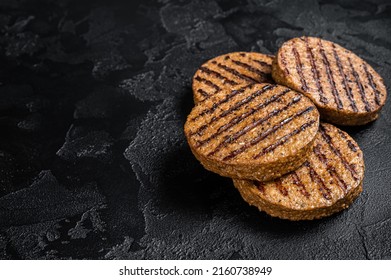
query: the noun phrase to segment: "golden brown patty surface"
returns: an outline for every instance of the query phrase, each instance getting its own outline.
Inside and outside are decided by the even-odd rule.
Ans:
[[[185,134],[192,151],[196,157],[207,169],[226,177],[252,179],[262,181],[273,179],[297,168],[305,161],[312,146],[319,124],[319,114],[314,104],[305,96],[284,86],[263,83],[247,85],[238,90],[228,91],[222,91],[217,98],[210,98],[196,105],[188,116],[185,126]]]
[[[347,208],[362,191],[362,181],[364,174],[364,162],[362,152],[355,141],[345,132],[329,124],[321,123],[319,131],[316,137],[312,151],[307,161],[298,169],[278,179],[266,183],[244,180],[234,180],[234,184],[240,192],[244,200],[271,215],[285,219],[296,220],[309,220],[324,217]]]
[[[196,72],[193,78],[192,89],[193,87],[194,102],[197,103],[214,95],[224,89],[236,88],[237,86],[246,85],[252,83],[261,83],[265,82],[272,83],[273,81],[271,77],[271,67],[274,56],[251,52],[235,52],[219,56],[212,59],[203,64]]]
[[[287,86],[303,93],[311,99],[319,109],[322,119],[341,125],[360,125],[375,120],[386,99],[386,89],[383,80],[371,66],[352,52],[332,42],[312,37],[302,37],[292,39],[284,43],[279,50],[273,63],[272,72],[273,78],[276,82]]]

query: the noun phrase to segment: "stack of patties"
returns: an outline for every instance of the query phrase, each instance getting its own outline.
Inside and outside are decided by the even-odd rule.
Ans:
[[[273,216],[291,220],[309,220],[328,216],[349,206],[362,191],[362,182],[364,174],[364,162],[362,152],[355,141],[345,132],[331,124],[320,122],[319,119],[339,125],[361,125],[375,120],[386,99],[386,89],[382,79],[369,64],[351,52],[334,43],[317,38],[301,37],[285,42],[274,57],[269,55],[242,52],[226,54],[207,61],[198,69],[193,78],[193,92],[196,105],[188,116],[185,126],[185,134],[192,152],[205,168],[218,174],[231,178],[245,201]]]

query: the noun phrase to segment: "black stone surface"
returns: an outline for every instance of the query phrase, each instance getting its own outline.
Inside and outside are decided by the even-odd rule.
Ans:
[[[2,0],[0,7],[0,259],[309,259],[391,259],[391,120],[390,97],[377,122],[362,127],[346,129],[360,145],[365,154],[366,170],[363,193],[347,211],[322,220],[307,222],[291,222],[272,218],[247,205],[240,197],[230,180],[204,170],[191,154],[183,134],[183,123],[192,106],[191,77],[201,63],[214,56],[238,50],[274,53],[285,40],[302,35],[318,36],[339,43],[368,61],[383,77],[389,90],[391,85],[391,5],[389,1],[251,1],[81,1],[14,1]]]

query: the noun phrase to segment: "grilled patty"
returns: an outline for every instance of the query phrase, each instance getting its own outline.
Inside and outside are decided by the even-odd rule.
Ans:
[[[260,83],[264,82],[273,83],[271,75],[271,66],[274,56],[251,52],[235,52],[219,56],[208,61],[201,66],[196,72],[193,78],[192,89],[193,87],[194,102],[197,103],[206,99],[225,89],[234,89],[252,83]]]
[[[370,65],[350,51],[332,42],[312,37],[301,37],[292,39],[284,43],[279,50],[273,62],[272,71],[273,78],[277,83],[282,84],[303,93],[311,99],[319,109],[322,119],[340,125],[361,125],[376,119],[380,110],[385,103],[386,97],[386,89],[383,80]]]
[[[308,98],[297,92],[280,85],[263,83],[246,85],[237,90],[219,92],[217,98],[207,99],[194,107],[187,119],[185,126],[185,134],[190,147],[193,153],[206,169],[231,178],[243,178],[264,181],[276,178],[299,167],[306,159],[312,146],[319,124],[319,114],[315,106]]]
[[[347,208],[362,191],[362,181],[364,174],[364,162],[362,152],[355,141],[345,132],[329,124],[321,123],[312,151],[309,157],[300,168],[278,179],[265,183],[246,180],[234,180],[234,184],[240,192],[244,200],[269,214],[280,218],[292,220],[310,220],[327,216]]]

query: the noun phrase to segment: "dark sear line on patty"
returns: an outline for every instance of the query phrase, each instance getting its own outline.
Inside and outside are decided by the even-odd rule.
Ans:
[[[251,88],[255,85],[253,84],[249,84],[237,90],[234,90],[223,99],[216,103],[215,102],[211,108],[207,108],[202,111],[196,116],[191,119],[191,121],[195,121],[206,114],[210,114],[214,112],[219,106],[229,101],[235,96],[239,94],[244,92],[247,88]],[[192,135],[198,133],[196,132],[192,133],[190,134]],[[268,86],[266,86],[262,89],[264,89]]]
[[[269,74],[268,74],[248,64],[237,60],[231,59],[230,59],[233,63],[259,76],[264,79],[269,78],[267,77],[271,75]]]
[[[332,176],[334,180],[338,182],[338,185],[346,195],[347,192],[347,189],[348,187],[346,183],[341,177],[336,170],[335,167],[330,164],[328,159],[326,158],[325,154],[321,152],[320,143],[313,148],[313,151],[317,157],[326,167],[326,169],[331,176]]]
[[[268,91],[273,89],[277,85],[268,85],[262,88],[262,89],[255,92],[249,96],[243,99],[231,106],[226,110],[220,113],[220,115],[216,117],[216,116],[211,119],[207,125],[209,125],[215,122],[229,114],[239,109],[244,105],[248,103],[255,98],[267,92]],[[204,110],[197,116],[191,119],[193,121],[197,120],[200,117],[206,114],[210,114],[214,112],[220,105],[229,101],[232,97],[236,95],[240,92],[240,93],[244,92],[246,88],[254,86],[254,84],[251,84],[237,91],[233,91],[223,99],[217,103],[213,104],[213,106]],[[200,128],[195,131],[190,133],[191,136],[195,134],[199,134],[200,132]]]
[[[238,102],[231,107],[227,110],[221,113],[219,117],[217,118],[221,118],[226,116],[237,110],[257,97],[264,94],[268,91],[270,91],[276,87],[278,85],[268,85],[264,87],[261,90],[254,93]]]
[[[295,58],[295,63],[297,74],[299,75],[301,83],[301,89],[305,91],[309,90],[308,89],[308,85],[307,87],[306,81],[304,78],[302,70],[302,65],[299,54],[298,53],[295,47],[293,41],[292,44],[292,52]]]
[[[199,127],[198,128],[196,131],[190,133],[189,135],[192,136],[196,134],[199,136],[202,136],[206,128],[208,128],[208,125],[206,124],[204,124]]]
[[[226,65],[212,61],[213,65],[214,64],[216,63],[217,67],[224,70],[229,73],[244,81],[252,83],[258,83],[258,81],[251,77],[241,73],[234,69]]]
[[[305,38],[306,51],[308,58],[310,61],[311,70],[313,77],[314,80],[318,89],[319,97],[321,102],[323,103],[327,103],[329,101],[323,96],[325,95],[323,89],[323,87],[321,81],[320,74],[315,61],[314,55],[311,48],[310,47],[308,42],[308,38]],[[298,61],[300,61],[299,54],[300,53],[297,53]]]
[[[249,131],[258,126],[264,123],[271,118],[285,111],[292,105],[300,101],[301,97],[302,96],[298,96],[294,98],[293,99],[293,100],[282,108],[273,110],[270,114],[262,118],[255,120],[250,124],[238,131],[232,135],[227,136],[222,142],[220,142],[216,148],[207,155],[211,156],[215,154],[228,144],[231,143],[236,140],[240,137],[244,135]],[[269,134],[266,134],[264,138],[268,135],[273,132],[270,128],[268,131],[270,130]],[[274,129],[277,130],[278,128]],[[243,147],[247,145],[242,146]]]
[[[283,186],[281,179],[280,177],[279,179],[275,180],[275,184],[280,193],[284,196],[288,196],[288,194],[289,194],[287,189]]]
[[[203,96],[206,98],[209,98],[211,96],[209,94],[202,89],[198,89],[197,92],[198,92]]]
[[[344,134],[341,130],[337,130],[339,135],[346,141],[347,141],[348,146],[351,151],[356,152],[357,152],[358,148],[353,142],[346,137],[345,132]]]
[[[352,177],[356,180],[358,180],[357,173],[354,167],[349,164],[349,163],[342,154],[339,149],[335,146],[334,145],[330,136],[327,132],[325,126],[321,125],[320,124],[319,131],[320,132],[322,137],[328,145],[333,153],[339,158],[347,170],[351,173]]]
[[[278,85],[267,85],[262,88],[262,89],[255,92],[243,99],[239,101],[232,106],[230,107],[226,110],[220,113],[220,115],[216,117],[216,116],[212,118],[208,124],[209,125],[228,115],[237,110],[257,97],[262,95],[276,87]],[[236,92],[237,91],[233,91],[230,95],[227,95],[227,97],[219,102],[213,105],[213,107],[204,110],[196,117],[190,120],[192,120],[193,121],[197,119],[201,116],[212,113],[223,103],[228,102],[232,97],[234,92]],[[190,135],[198,134],[198,129],[194,132],[190,133]],[[245,90],[239,90],[242,92]],[[245,87],[249,87],[249,85]],[[252,87],[254,84],[251,85]]]
[[[301,111],[294,114],[282,121],[278,124],[268,129],[250,141],[248,142],[238,149],[231,151],[227,156],[223,158],[223,162],[229,160],[235,157],[243,152],[249,148],[255,145],[265,138],[269,135],[276,132],[278,130],[283,126],[300,116],[312,111],[316,107],[308,107]],[[213,151],[207,155],[213,155],[224,146],[233,141],[236,140],[243,135],[255,127],[261,124],[270,118],[267,116],[258,120],[247,126],[240,131],[236,132],[233,136],[228,138],[227,140],[223,142]],[[283,108],[287,110],[292,104],[293,100]]]
[[[287,62],[285,57],[284,52],[281,52],[280,54],[281,60],[282,66],[283,64],[283,69],[286,75],[289,75],[290,73],[287,67]]]
[[[271,69],[271,64],[269,64],[263,61],[255,59],[251,59],[251,61],[252,61],[259,64],[261,66],[265,67],[269,69]]]
[[[317,121],[314,120],[309,121],[311,122],[305,123],[298,128],[294,130],[288,134],[285,135],[281,138],[271,145],[265,148],[259,153],[256,155],[252,157],[255,159],[256,159],[274,150],[278,147],[282,145],[288,141],[289,139],[295,135],[300,133],[307,129],[307,128],[311,126]],[[303,113],[305,112],[307,111],[303,111]]]
[[[377,87],[376,83],[374,83],[373,77],[371,73],[368,70],[366,64],[363,64],[363,67],[368,79],[369,83],[375,94],[375,101],[377,105],[380,105],[380,93]]]
[[[205,73],[210,76],[214,76],[215,78],[223,80],[225,84],[226,83],[232,85],[238,85],[238,83],[226,77],[220,73],[208,68],[204,66],[199,67],[200,71]]]
[[[199,118],[207,114],[211,114],[212,113],[221,105],[229,101],[230,99],[239,94],[243,91],[239,90],[234,90],[224,98],[217,103],[214,103],[212,107],[211,108],[207,108],[202,111],[196,116],[191,119],[192,121],[196,121]],[[194,134],[198,132],[195,132],[191,134]]]
[[[310,193],[308,193],[305,186],[296,172],[297,171],[294,171],[289,174],[292,176],[292,182],[297,186],[299,191],[304,197],[308,198],[310,197]]]
[[[319,174],[314,169],[309,161],[305,161],[303,165],[308,169],[310,176],[311,180],[319,186],[318,190],[319,190],[322,195],[326,200],[330,200],[332,198],[331,195],[331,189],[328,188],[325,184],[325,183]]]
[[[344,71],[343,68],[341,61],[337,52],[336,48],[334,44],[332,44],[334,58],[336,62],[337,67],[339,71],[339,73],[342,78],[343,83],[342,84],[348,98],[350,102],[352,108],[354,112],[357,112],[358,110],[350,87],[347,80],[348,80]]]
[[[334,100],[337,105],[337,107],[339,110],[343,109],[343,105],[338,92],[336,88],[335,82],[333,77],[333,73],[331,69],[330,64],[322,44],[321,40],[319,39],[318,43],[319,49],[319,51],[322,57],[322,61],[325,67],[328,80],[329,83],[331,87]],[[307,43],[308,42],[308,38],[306,38]]]
[[[265,191],[264,186],[265,188],[265,183],[258,181],[253,181],[254,184],[261,193],[264,193]]]
[[[232,119],[227,123],[219,127],[216,132],[207,138],[206,139],[197,141],[197,143],[196,147],[199,147],[207,143],[212,139],[215,138],[222,133],[232,127],[238,124],[261,109],[265,108],[268,105],[272,103],[280,100],[280,98],[290,91],[290,89],[286,89],[280,93],[272,96],[272,97],[264,102],[259,104],[253,108],[252,107],[250,111],[243,113],[243,114]]]
[[[348,58],[349,66],[350,66],[352,73],[354,77],[355,81],[356,84],[359,89],[360,95],[362,100],[365,105],[365,109],[368,113],[371,110],[370,105],[367,100],[365,94],[364,89],[361,82],[359,74],[355,70],[350,58],[349,56]]]
[[[215,89],[215,93],[219,92],[222,89],[217,85],[215,84],[211,81],[206,79],[199,76],[196,76],[195,79],[196,80],[214,89]]]

